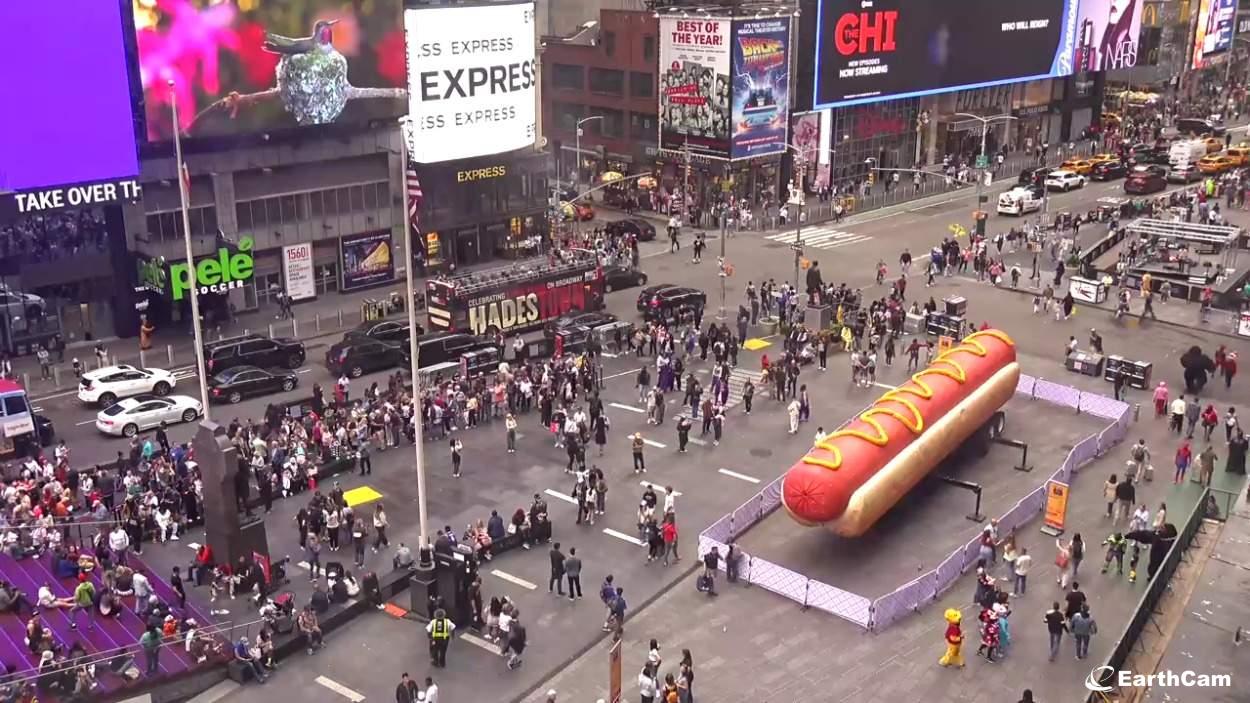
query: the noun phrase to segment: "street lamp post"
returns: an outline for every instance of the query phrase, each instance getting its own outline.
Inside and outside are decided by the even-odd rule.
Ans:
[[[423,456],[423,407],[419,355],[415,299],[413,230],[409,208],[409,187],[406,176],[403,191],[403,215],[406,264],[406,306],[408,313],[410,366],[413,382],[413,410],[415,422],[414,450],[417,479],[419,525],[419,551],[422,563],[426,563],[426,555],[430,544],[427,531],[428,507],[425,470]],[[408,133],[411,127],[408,116],[400,119],[401,153],[400,164],[406,175],[409,167],[408,158]]]
[[[977,212],[981,213],[982,201],[982,192],[989,163],[988,157],[985,152],[987,135],[990,123],[997,120],[1018,120],[1013,116],[1003,114],[985,117],[969,113],[955,113],[955,117],[964,117],[978,121],[982,124],[979,158],[981,165],[977,178],[976,191]]]
[[[580,191],[581,152],[580,147],[580,138],[582,135],[582,124],[591,121],[604,119],[603,115],[595,115],[580,119],[576,122],[575,137],[575,160],[574,191]],[[580,232],[580,220],[576,215],[576,211],[574,211],[573,219],[575,232]]]
[[[189,175],[183,162],[176,96],[176,91],[172,90],[175,81],[169,80],[172,112],[177,178],[179,184],[180,206],[182,219],[187,273],[190,292],[190,300],[193,334],[197,364],[197,375],[202,406],[202,416],[205,421],[209,421],[209,407],[206,364],[205,365],[199,306],[199,287],[197,282],[193,254],[189,213]]]

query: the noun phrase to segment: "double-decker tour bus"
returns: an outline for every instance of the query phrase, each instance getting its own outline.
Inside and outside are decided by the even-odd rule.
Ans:
[[[539,329],[548,321],[572,310],[591,311],[600,309],[604,303],[604,281],[602,267],[595,252],[579,249],[565,251],[556,256],[532,258],[493,268],[432,279],[427,282],[426,301],[429,326],[432,331],[456,331],[481,335],[497,330],[508,335]]]

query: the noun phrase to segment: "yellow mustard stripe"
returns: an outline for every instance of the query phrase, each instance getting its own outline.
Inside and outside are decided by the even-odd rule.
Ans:
[[[893,417],[916,436],[924,431],[923,416],[913,402],[901,396],[907,393],[923,400],[932,399],[933,389],[923,381],[923,376],[931,374],[945,376],[962,385],[967,381],[966,371],[961,364],[950,358],[957,352],[966,352],[982,358],[989,353],[978,338],[991,337],[1009,346],[1015,346],[1009,335],[997,330],[982,330],[969,335],[958,345],[942,353],[925,369],[913,375],[910,380],[914,387],[904,385],[889,390],[857,418],[875,432],[871,433],[854,429],[837,430],[816,444],[815,448],[825,450],[833,456],[830,460],[806,455],[802,458],[803,463],[837,471],[842,465],[842,452],[832,441],[839,437],[856,437],[879,447],[888,443],[889,437],[884,428],[873,416],[878,414]],[[877,407],[877,405],[890,400],[901,405],[911,413],[912,419],[891,408]]]

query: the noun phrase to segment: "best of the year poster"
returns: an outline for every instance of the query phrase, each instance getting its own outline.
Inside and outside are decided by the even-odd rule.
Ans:
[[[731,20],[711,18],[673,19],[660,19],[659,84],[659,140],[661,149],[680,151],[688,147],[691,153],[718,158],[730,158],[730,96],[731,92],[730,53]]]
[[[789,18],[777,18],[735,22],[731,49],[733,79],[731,144],[732,158],[739,159],[783,152],[786,144],[789,94],[788,80]]]

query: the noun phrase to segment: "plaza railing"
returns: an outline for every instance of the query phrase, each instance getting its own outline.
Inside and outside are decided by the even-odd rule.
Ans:
[[[837,616],[870,631],[878,631],[933,602],[953,586],[960,577],[975,565],[980,555],[979,535],[940,561],[938,566],[882,596],[874,598],[854,593],[820,581],[752,554],[742,553],[738,566],[738,577],[801,604]],[[1009,534],[1036,519],[1044,511],[1047,482],[1055,480],[1070,484],[1073,474],[1123,441],[1133,420],[1133,411],[1127,403],[1030,376],[1022,376],[1016,390],[1016,396],[1041,401],[1110,421],[1103,429],[1084,438],[1073,447],[1057,469],[998,519],[999,531]],[[781,506],[783,477],[779,477],[746,502],[708,527],[699,536],[699,553],[706,553],[715,547],[724,555],[728,546]]]

